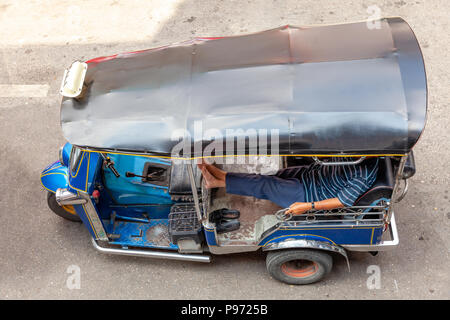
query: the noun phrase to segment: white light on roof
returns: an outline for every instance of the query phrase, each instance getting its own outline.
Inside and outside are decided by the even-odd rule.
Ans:
[[[72,97],[72,98],[76,97],[80,95],[83,88],[84,79],[86,74],[87,68],[88,67],[86,63],[78,61],[74,61],[69,69],[65,70],[64,75],[61,86],[60,92],[63,96],[68,97]]]

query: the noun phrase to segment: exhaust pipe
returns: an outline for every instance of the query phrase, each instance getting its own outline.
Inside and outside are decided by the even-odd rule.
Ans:
[[[211,261],[211,257],[206,255],[180,254],[180,253],[156,251],[144,250],[123,249],[115,248],[107,248],[99,246],[96,240],[92,238],[92,242],[95,249],[102,253],[119,255],[123,255],[139,257],[156,258],[163,259],[178,260],[187,261],[208,263]]]

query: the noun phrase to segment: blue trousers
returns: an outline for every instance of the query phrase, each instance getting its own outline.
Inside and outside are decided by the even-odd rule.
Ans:
[[[275,175],[266,175],[228,172],[226,175],[226,193],[257,197],[256,198],[269,200],[284,208],[288,207],[295,202],[305,202],[305,192],[302,183],[297,177],[302,167],[292,167],[278,171]]]

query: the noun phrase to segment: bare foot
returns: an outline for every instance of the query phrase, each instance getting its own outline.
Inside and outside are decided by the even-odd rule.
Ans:
[[[209,171],[209,173],[213,175],[216,179],[225,181],[226,175],[227,172],[218,168],[215,166],[206,162],[204,159],[200,159],[198,163],[198,166],[201,171],[203,166],[205,168]]]
[[[203,179],[204,177],[205,187],[208,189],[222,187],[226,187],[225,179],[219,179],[217,178],[208,170],[210,165],[200,164],[198,166],[201,171],[202,171]]]

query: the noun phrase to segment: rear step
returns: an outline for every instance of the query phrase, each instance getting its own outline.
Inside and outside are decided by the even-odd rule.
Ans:
[[[100,252],[108,254],[123,255],[140,257],[155,258],[164,259],[177,260],[197,262],[209,263],[212,257],[205,255],[183,254],[171,252],[166,252],[153,250],[143,249],[139,250],[135,249],[108,248],[99,246],[96,240],[92,239],[93,246]]]

